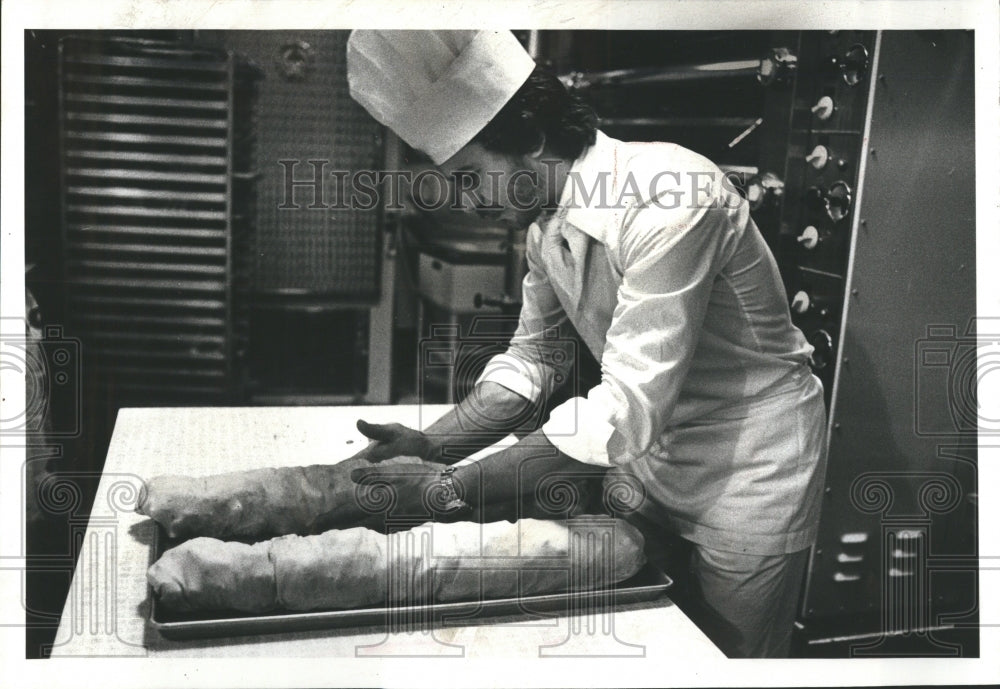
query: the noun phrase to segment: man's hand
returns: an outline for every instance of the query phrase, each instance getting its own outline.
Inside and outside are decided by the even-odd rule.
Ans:
[[[371,424],[363,420],[358,420],[357,429],[372,441],[367,447],[355,455],[356,458],[365,459],[371,462],[378,462],[397,456],[416,456],[428,461],[437,461],[435,444],[424,433],[397,423],[383,424]]]
[[[414,517],[432,519],[444,509],[443,499],[444,493],[440,480],[441,474],[437,468],[421,464],[392,464],[353,469],[350,479],[358,485],[358,502],[364,510],[372,514],[382,513],[387,517]]]

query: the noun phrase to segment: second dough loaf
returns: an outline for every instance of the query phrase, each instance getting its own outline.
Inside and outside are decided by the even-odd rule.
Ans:
[[[430,601],[468,601],[605,587],[633,576],[645,561],[642,536],[635,528],[621,520],[606,517],[553,521],[524,519],[517,522],[429,524],[389,535],[363,528],[330,531],[314,536],[284,536],[252,545],[198,537],[167,551],[149,570],[147,580],[164,606],[175,611],[218,610],[261,612],[278,609],[294,611],[349,608]]]

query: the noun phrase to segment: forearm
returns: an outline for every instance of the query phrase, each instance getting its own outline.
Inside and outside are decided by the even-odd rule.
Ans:
[[[496,383],[487,381],[481,383],[464,399],[424,431],[429,443],[429,453],[424,458],[430,461],[452,463],[501,440],[513,432],[524,430],[533,431],[537,425],[537,415],[533,413],[534,403],[522,396]]]
[[[515,500],[520,496],[532,497],[542,482],[558,478],[569,481],[602,476],[608,467],[581,462],[561,453],[539,429],[514,445],[482,459],[456,468],[454,477],[461,490],[463,499],[473,507],[478,509]]]

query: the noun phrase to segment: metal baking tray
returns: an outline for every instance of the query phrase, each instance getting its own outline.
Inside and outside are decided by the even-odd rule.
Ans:
[[[430,604],[381,606],[362,608],[320,610],[305,612],[278,611],[262,614],[221,611],[190,613],[176,613],[163,609],[150,587],[150,625],[164,637],[176,640],[335,629],[362,628],[368,630],[391,631],[395,629],[436,628],[474,624],[501,617],[525,619],[597,612],[628,604],[654,600],[662,597],[673,583],[669,576],[647,562],[635,576],[608,588],[586,591],[571,591],[519,597]],[[154,546],[155,559],[175,543],[168,540],[162,529],[158,526]]]

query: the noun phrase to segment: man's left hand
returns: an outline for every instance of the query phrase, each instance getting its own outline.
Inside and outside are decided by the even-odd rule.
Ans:
[[[358,430],[370,439],[370,444],[353,457],[365,459],[371,462],[379,462],[396,456],[416,456],[426,461],[438,461],[440,453],[431,439],[424,433],[397,423],[381,424],[372,424],[360,419],[356,422]]]

